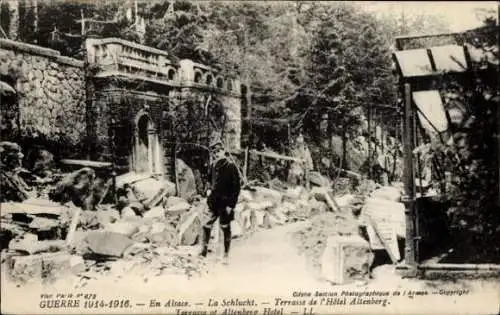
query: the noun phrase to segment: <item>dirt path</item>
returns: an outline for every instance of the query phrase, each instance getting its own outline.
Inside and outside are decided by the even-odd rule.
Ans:
[[[291,233],[302,227],[307,222],[299,222],[256,233],[249,238],[236,243],[232,251],[228,266],[217,265],[213,273],[198,280],[216,290],[227,290],[227,284],[231,284],[231,292],[245,294],[257,292],[272,295],[289,295],[294,288],[304,290],[314,290],[328,285],[314,278],[308,270],[305,258],[299,255],[291,239]]]
[[[133,275],[122,278],[129,283],[133,281],[135,291],[140,287],[149,288],[153,287],[160,292],[167,294],[193,294],[201,296],[215,295],[222,296],[232,296],[239,295],[243,296],[254,295],[279,296],[283,295],[290,296],[294,290],[311,290],[332,287],[318,280],[309,272],[305,258],[300,256],[292,241],[292,233],[308,222],[299,222],[267,230],[258,232],[245,239],[233,241],[229,264],[224,266],[220,260],[222,254],[219,249],[207,256],[210,273],[189,279],[182,275],[177,276],[169,275],[150,278],[147,283],[141,283],[133,280]],[[198,248],[193,248],[193,255],[197,252]],[[176,285],[165,285],[171,283]]]

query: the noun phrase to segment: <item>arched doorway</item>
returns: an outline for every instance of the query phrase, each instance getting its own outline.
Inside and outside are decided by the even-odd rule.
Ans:
[[[146,112],[142,111],[137,114],[135,121],[133,160],[133,168],[136,173],[148,173],[155,174],[162,173],[161,160],[161,150],[157,131],[149,115]]]

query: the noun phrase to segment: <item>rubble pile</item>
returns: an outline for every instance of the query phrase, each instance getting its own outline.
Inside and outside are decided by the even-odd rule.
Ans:
[[[70,173],[62,174],[57,182],[49,182],[46,198],[33,198],[29,193],[23,194],[18,192],[37,190],[18,177],[22,155],[20,147],[14,144],[2,145],[2,163],[11,166],[1,170],[2,174],[18,180],[23,190],[14,190],[16,194],[3,194],[1,220],[2,262],[7,264],[10,277],[17,281],[28,281],[39,279],[47,281],[62,275],[72,275],[88,280],[107,273],[117,277],[133,270],[146,278],[167,272],[185,274],[191,276],[207,271],[207,264],[196,256],[202,233],[202,223],[208,211],[206,198],[196,194],[186,165],[182,166],[185,179],[179,192],[174,183],[168,181],[159,176],[130,173],[123,174],[114,178],[104,178],[93,168],[98,162],[83,161],[83,167]],[[313,187],[309,190],[301,186],[292,186],[273,179],[265,184],[247,183],[241,191],[235,210],[235,220],[231,222],[233,238],[246,237],[257,231],[301,220],[312,220],[310,227],[298,235],[304,251],[318,266],[329,236],[349,237],[357,234],[358,224],[357,220],[364,198],[364,192],[360,193],[361,197],[348,194],[334,196],[332,183],[320,174],[312,172],[311,183]],[[45,165],[51,165],[51,154],[43,153],[41,162],[37,164],[37,174],[54,175]],[[216,228],[213,233],[212,251],[218,252],[221,243],[221,232]],[[347,191],[347,183],[342,183],[342,187]]]
[[[332,236],[358,236],[358,220],[353,216],[349,207],[343,207],[341,212],[326,212],[315,216],[310,219],[310,222],[305,229],[297,231],[294,235],[299,251],[307,258],[314,272],[320,275],[322,264],[322,256],[326,248],[328,238]]]
[[[26,282],[34,278],[42,279],[42,275],[48,280],[56,277],[55,269],[51,266],[58,266],[66,260],[68,269],[72,255],[68,253],[64,236],[66,235],[70,220],[70,209],[66,207],[42,199],[28,199],[22,202],[6,202],[1,204],[1,226],[0,224],[2,243],[2,264],[6,263],[10,271],[9,275],[16,281]]]
[[[243,234],[270,228],[290,222],[294,222],[308,219],[314,215],[337,210],[338,206],[332,193],[331,192],[329,182],[322,181],[321,186],[317,186],[309,191],[301,186],[297,186],[269,185],[274,188],[250,185],[241,191],[237,205],[235,208],[235,219],[233,229]]]
[[[375,259],[375,250],[383,250],[388,252],[390,257],[396,261],[400,259],[397,240],[404,237],[404,206],[400,203],[401,193],[401,187],[382,187],[372,181],[364,180],[356,189],[355,194],[346,194],[332,198],[338,210],[333,212],[326,212],[310,217],[310,223],[305,228],[296,232],[294,238],[299,251],[307,258],[313,271],[323,279],[339,284],[343,284],[358,280],[367,282],[370,277],[371,266]],[[320,191],[325,188],[312,188],[312,193]]]
[[[205,200],[192,195],[192,189],[184,189],[183,194],[188,200],[176,196],[175,184],[158,178],[129,173],[116,177],[116,204],[111,193],[112,178],[103,178],[91,167],[83,167],[67,174],[55,174],[52,154],[44,151],[28,153],[38,158],[29,163],[32,169],[28,171],[22,168],[23,153],[21,147],[15,143],[0,142],[2,187],[1,220],[0,232],[2,264],[7,267],[7,276],[15,282],[50,281],[69,275],[90,279],[104,273],[116,273],[117,261],[136,266],[157,266],[159,271],[165,270],[192,275],[205,269],[200,261],[182,249],[182,245],[195,245],[199,239]],[[91,161],[83,161],[90,165],[97,164]]]

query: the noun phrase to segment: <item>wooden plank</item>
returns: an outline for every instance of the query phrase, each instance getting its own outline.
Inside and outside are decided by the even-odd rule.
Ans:
[[[396,234],[391,225],[384,225],[377,222],[370,216],[367,216],[369,222],[372,226],[376,234],[390,257],[391,261],[395,264],[399,261],[400,257],[399,249],[398,247]]]
[[[248,165],[249,167],[248,160],[249,151],[248,147],[246,148],[245,149],[244,159],[243,174],[244,178],[247,178],[248,170]]]
[[[2,216],[12,213],[20,213],[36,215],[37,214],[49,214],[59,216],[64,208],[63,206],[57,205],[49,205],[33,204],[10,202],[5,203],[1,203],[0,208]]]
[[[333,166],[333,169],[337,171],[340,171],[342,175],[352,178],[361,179],[362,177],[362,175],[358,173],[351,171],[336,167],[337,166]]]
[[[298,162],[302,162],[302,159],[299,159],[294,157],[282,155],[275,153],[265,152],[254,150],[250,150],[249,153],[252,154],[266,157],[271,158],[284,160]]]
[[[416,259],[415,244],[414,240],[416,235],[415,226],[415,216],[414,203],[416,191],[415,190],[415,180],[413,154],[414,146],[412,124],[413,117],[412,94],[412,90],[409,83],[405,83],[404,87],[405,107],[403,125],[404,133],[403,137],[404,149],[404,175],[405,193],[406,235],[406,239],[405,260],[407,264],[416,266],[417,262]]]
[[[468,270],[483,271],[500,271],[500,264],[460,264],[438,263],[434,263],[432,264],[425,264],[419,265],[419,269],[428,270],[451,270],[464,271]]]
[[[463,34],[464,33],[456,32],[450,32],[448,33],[439,33],[433,34],[417,35],[413,35],[399,36],[395,37],[396,42],[397,41],[404,40],[417,39],[426,38],[439,37],[454,36]]]
[[[380,239],[376,233],[375,230],[372,225],[368,222],[366,222],[366,231],[368,235],[370,245],[372,250],[385,250],[385,248]]]
[[[116,188],[121,188],[126,184],[132,185],[133,184],[137,182],[151,178],[152,178],[152,174],[144,174],[129,172],[131,173],[127,173],[117,176],[116,179]]]
[[[64,159],[59,162],[65,165],[79,166],[83,167],[100,168],[108,168],[112,167],[112,163],[108,162],[102,162],[86,160],[66,159]]]

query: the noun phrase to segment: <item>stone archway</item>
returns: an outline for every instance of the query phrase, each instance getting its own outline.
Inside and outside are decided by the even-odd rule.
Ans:
[[[133,152],[133,170],[138,173],[144,173],[155,174],[162,173],[161,160],[161,149],[157,132],[157,130],[148,113],[142,110],[136,115],[134,126],[134,137],[133,141],[134,145]]]

